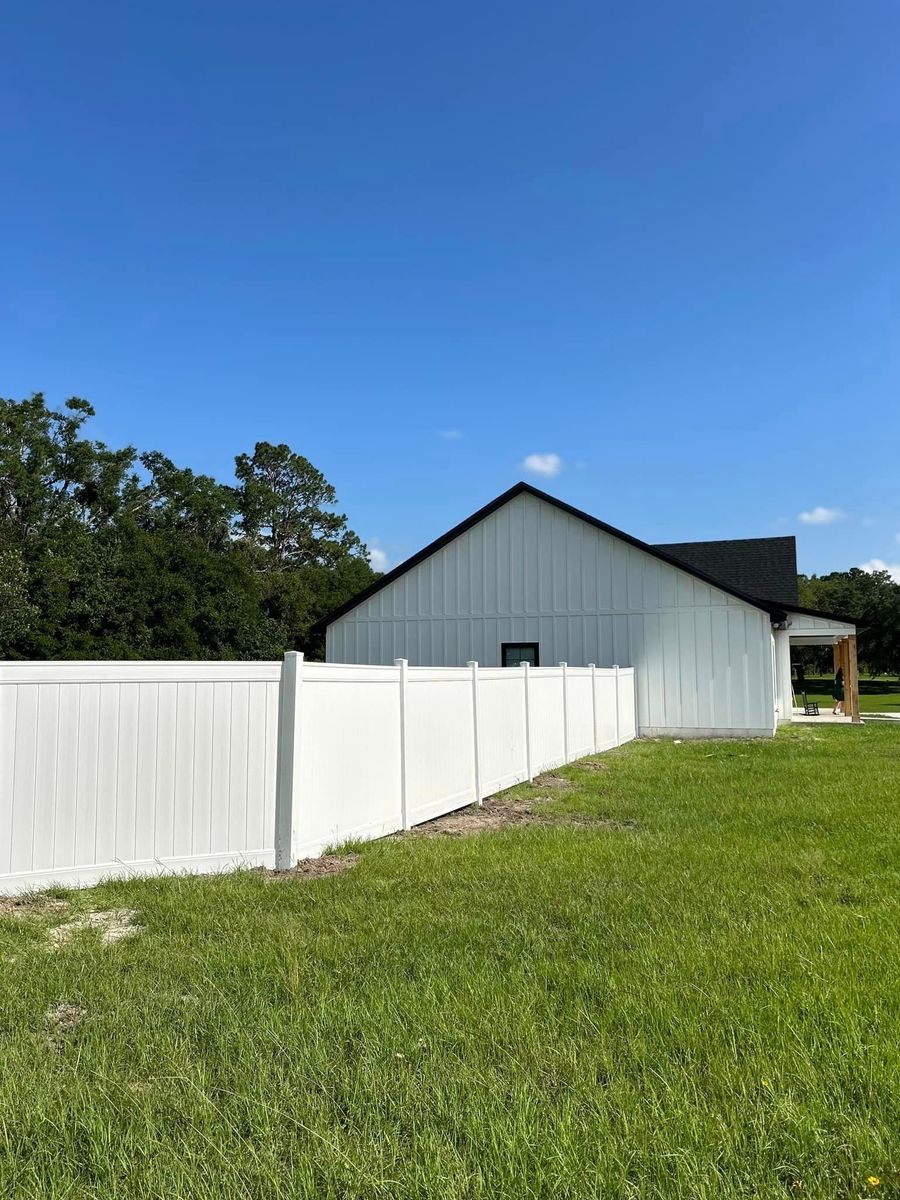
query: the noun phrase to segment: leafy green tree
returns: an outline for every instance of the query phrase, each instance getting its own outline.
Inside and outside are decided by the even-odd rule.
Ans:
[[[259,560],[266,569],[277,570],[285,567],[334,566],[347,556],[366,557],[366,547],[348,527],[346,516],[329,511],[337,500],[335,491],[322,474],[304,457],[295,453],[285,444],[258,442],[252,456],[243,454],[236,457],[238,528],[248,547],[263,552]]]
[[[871,673],[900,673],[900,585],[885,571],[870,572],[854,568],[848,571],[835,572],[822,576],[798,576],[800,601],[803,607],[834,613],[854,619],[860,627],[859,640],[859,659],[862,666]],[[830,653],[812,655],[817,666],[828,669],[830,665]]]
[[[258,443],[254,454],[237,457],[237,488],[176,465],[159,451],[113,450],[83,433],[94,409],[83,399],[69,399],[61,412],[50,409],[40,393],[22,401],[0,399],[0,656],[44,658],[276,658],[292,646],[316,653],[322,646],[308,642],[310,625],[372,581],[364,547],[343,516],[333,512],[335,491],[309,461],[285,447]]]
[[[0,399],[0,546],[14,553],[20,562],[30,618],[19,626],[5,653],[44,658],[58,652],[72,628],[85,623],[85,612],[95,605],[109,583],[109,571],[102,554],[102,537],[121,517],[126,497],[134,488],[134,449],[115,451],[82,435],[82,427],[94,412],[89,403],[76,397],[67,401],[63,412],[51,411],[39,393],[22,402]]]
[[[38,617],[37,611],[30,601],[28,595],[28,576],[21,552],[15,546],[0,547],[0,658],[10,657],[16,647],[27,640]]]
[[[0,398],[0,527],[24,543],[79,525],[93,531],[113,520],[121,507],[125,493],[124,484],[136,457],[131,447],[113,452],[102,443],[81,437],[82,426],[95,412],[87,401],[73,397],[66,401],[64,413],[48,410],[42,394],[20,402]]]
[[[191,470],[177,467],[162,453],[154,451],[141,454],[140,461],[148,476],[148,480],[131,507],[139,524],[145,529],[170,532],[197,539],[210,550],[226,551],[231,547],[234,521],[238,511],[235,489],[219,483],[209,476],[196,474]]]

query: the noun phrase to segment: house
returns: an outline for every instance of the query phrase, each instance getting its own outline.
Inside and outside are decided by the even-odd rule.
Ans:
[[[402,657],[414,665],[453,666],[475,660],[488,667],[553,664],[636,667],[638,729],[642,736],[769,736],[792,715],[790,647],[796,644],[834,644],[836,661],[845,666],[849,713],[856,674],[855,627],[851,621],[801,608],[797,602],[796,548],[792,537],[649,545],[521,481],[373,584],[322,622],[329,663],[389,664]]]

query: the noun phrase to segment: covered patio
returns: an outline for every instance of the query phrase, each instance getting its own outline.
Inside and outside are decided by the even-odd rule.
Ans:
[[[857,630],[855,624],[832,615],[805,610],[792,610],[787,612],[786,619],[775,628],[774,639],[777,720],[780,724],[795,721],[817,723],[839,723],[856,724],[861,722],[857,657]],[[834,716],[828,708],[817,716],[807,716],[802,707],[795,707],[791,663],[791,646],[832,645],[834,672],[843,668],[845,716]]]

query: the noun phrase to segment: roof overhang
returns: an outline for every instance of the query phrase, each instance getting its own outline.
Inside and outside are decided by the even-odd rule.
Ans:
[[[787,612],[782,627],[788,632],[791,645],[831,645],[857,633],[857,625],[853,620],[816,610],[792,609]]]

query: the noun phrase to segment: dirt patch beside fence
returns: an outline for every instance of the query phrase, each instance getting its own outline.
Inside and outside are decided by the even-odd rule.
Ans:
[[[562,776],[552,773],[546,773],[546,774],[536,777],[534,781],[534,786],[538,788],[565,791],[571,790],[575,786],[572,780]]]
[[[263,870],[264,877],[270,882],[289,881],[294,879],[315,878],[342,873],[354,867],[359,862],[359,855],[355,853],[325,855],[299,861],[294,867],[286,869]]]
[[[580,770],[585,770],[595,772],[604,772],[610,769],[609,763],[598,759],[585,759],[572,764]]]
[[[466,837],[513,826],[537,825],[542,826],[584,826],[622,829],[632,827],[632,823],[580,813],[562,813],[541,811],[541,806],[551,803],[556,797],[537,794],[533,797],[521,798],[499,794],[485,800],[482,806],[470,806],[415,827],[396,837]],[[535,781],[535,787],[546,786],[547,776]],[[568,779],[562,781],[570,786]]]
[[[0,917],[10,917],[17,919],[51,916],[65,911],[69,905],[68,900],[50,897],[42,894],[35,893],[18,896],[0,897]]]
[[[416,837],[455,837],[468,836],[513,825],[546,824],[558,823],[558,819],[535,811],[530,805],[547,801],[550,797],[543,797],[534,801],[511,799],[500,795],[486,799],[482,806],[472,806],[451,813],[414,827],[405,833],[395,836]]]

